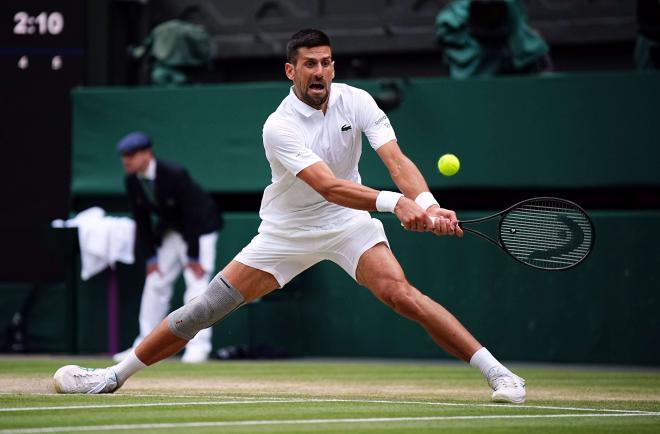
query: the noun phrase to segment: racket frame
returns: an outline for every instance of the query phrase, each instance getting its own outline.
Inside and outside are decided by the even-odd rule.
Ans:
[[[579,205],[569,200],[561,198],[545,196],[526,199],[518,202],[499,212],[483,217],[475,219],[460,221],[458,223],[459,227],[463,230],[478,236],[481,238],[490,242],[498,247],[515,260],[529,267],[546,271],[564,271],[573,268],[581,263],[591,254],[595,241],[595,231],[593,223],[591,219],[584,209]],[[544,200],[561,202],[576,208],[585,216],[591,230],[591,238],[589,247],[587,253],[578,261],[568,266],[561,268],[549,268],[536,265],[520,260],[509,251],[504,244],[501,237],[502,231],[501,226],[504,220],[504,216],[510,211],[523,205],[529,202],[543,201]],[[496,218],[499,217],[497,225],[497,240],[475,229],[465,226],[465,224],[473,224],[478,223]]]

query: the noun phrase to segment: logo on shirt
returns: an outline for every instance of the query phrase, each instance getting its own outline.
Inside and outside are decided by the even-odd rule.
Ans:
[[[352,129],[351,125],[345,124],[341,127],[341,130],[342,132],[347,131]]]
[[[386,128],[390,128],[391,127],[388,117],[385,115],[382,116],[382,117],[378,119],[375,123],[375,125],[379,125],[382,124],[382,126]]]

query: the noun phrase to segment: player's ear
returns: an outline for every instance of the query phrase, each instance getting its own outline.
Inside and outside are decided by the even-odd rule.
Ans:
[[[293,64],[287,62],[286,64],[285,62],[285,73],[288,79],[293,80],[295,76],[295,68]]]

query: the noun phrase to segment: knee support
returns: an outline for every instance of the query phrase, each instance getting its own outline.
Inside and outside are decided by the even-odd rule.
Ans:
[[[168,325],[170,330],[174,335],[183,339],[190,340],[201,330],[211,326],[227,316],[243,304],[244,299],[240,292],[234,287],[219,273],[209,284],[205,292],[180,308],[168,315]]]

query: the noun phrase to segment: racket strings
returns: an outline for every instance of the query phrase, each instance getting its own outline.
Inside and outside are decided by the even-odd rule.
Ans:
[[[537,267],[553,269],[567,268],[578,263],[589,253],[592,243],[592,226],[587,216],[578,208],[569,203],[549,201],[538,201],[524,204],[509,211],[504,217],[500,225],[500,240],[504,247],[515,257],[521,261]]]

